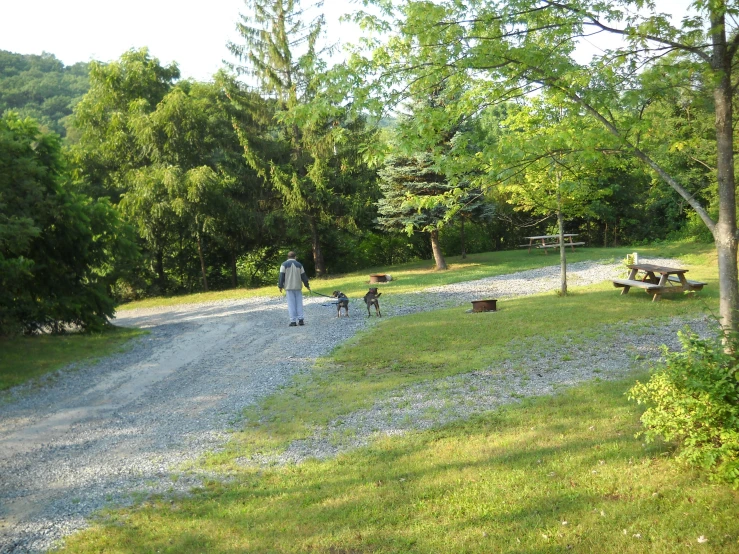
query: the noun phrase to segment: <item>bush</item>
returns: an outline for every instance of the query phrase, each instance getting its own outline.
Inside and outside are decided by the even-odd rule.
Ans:
[[[272,284],[276,284],[278,271],[280,265],[286,257],[286,252],[274,247],[263,247],[258,248],[239,257],[236,263],[239,283],[247,287],[257,287]]]
[[[705,469],[712,479],[728,482],[739,489],[739,359],[736,354],[726,354],[721,338],[703,339],[689,332],[679,334],[683,349],[679,352],[665,352],[665,361],[654,369],[650,380],[645,383],[638,382],[629,392],[630,399],[649,406],[641,418],[646,430],[641,433],[649,443],[659,437],[677,445],[677,459],[691,466]],[[739,347],[739,341],[733,339],[734,353]]]
[[[77,193],[71,184],[59,139],[56,135],[42,132],[36,122],[10,113],[0,117],[0,335],[21,332],[32,333],[40,331],[61,332],[70,328],[80,328],[98,331],[107,325],[114,312],[114,301],[110,294],[113,284],[137,258],[132,229],[123,223],[114,207],[105,199],[94,200]]]

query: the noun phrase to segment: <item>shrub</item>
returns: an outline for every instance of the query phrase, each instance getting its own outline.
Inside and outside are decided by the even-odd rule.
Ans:
[[[683,347],[679,352],[665,352],[664,362],[654,368],[650,380],[645,383],[638,382],[629,392],[629,398],[649,407],[640,418],[646,429],[641,433],[649,443],[659,437],[677,445],[677,459],[691,466],[705,469],[713,479],[730,483],[739,489],[739,359],[736,354],[727,354],[720,338],[702,339],[688,331],[678,334]],[[733,340],[736,353],[739,341]]]
[[[77,193],[71,183],[59,138],[55,135],[42,132],[36,122],[8,113],[0,118],[0,335],[21,332],[32,333],[40,331],[62,332],[70,328],[80,328],[98,331],[107,325],[114,312],[114,301],[109,292],[115,282],[138,258],[132,229],[123,223],[115,209],[107,199],[94,200]]]

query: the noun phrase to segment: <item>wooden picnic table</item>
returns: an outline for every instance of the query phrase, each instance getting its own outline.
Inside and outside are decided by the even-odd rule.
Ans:
[[[621,294],[627,294],[632,286],[644,289],[647,293],[653,295],[653,301],[659,301],[662,294],[701,290],[706,283],[686,279],[685,274],[689,270],[666,267],[647,263],[639,263],[626,266],[631,270],[628,279],[613,279],[614,287],[622,288]],[[639,272],[643,272],[643,276],[638,278]]]
[[[528,251],[530,254],[532,248],[541,249],[548,255],[548,248],[560,248],[559,235],[543,235],[541,236],[537,236],[523,237],[530,240],[528,244],[520,245],[522,247],[528,247]],[[581,246],[585,244],[584,242],[573,242],[572,237],[578,236],[578,234],[562,234],[565,246],[570,246],[573,251],[575,246]]]

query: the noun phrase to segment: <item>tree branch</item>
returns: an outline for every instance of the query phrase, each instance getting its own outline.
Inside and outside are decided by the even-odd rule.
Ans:
[[[654,171],[685,200],[696,212],[707,227],[714,233],[716,228],[716,223],[696,198],[679,183],[667,173],[664,169],[639,148],[629,142],[614,125],[602,116],[603,115],[577,94],[567,90],[559,86],[553,85],[567,95],[586,109],[593,117],[604,125],[609,132],[623,142],[629,151]]]
[[[603,23],[594,15],[574,6],[569,5],[550,0],[543,0],[547,5],[574,13],[587,18],[589,22],[585,21],[584,25],[594,26],[608,32],[628,37],[631,33],[627,30],[611,27]],[[686,51],[694,54],[700,57],[710,65],[711,57],[703,51],[701,47],[697,47],[677,42],[661,37],[644,33],[637,33],[638,37],[648,40],[673,47],[673,48]]]

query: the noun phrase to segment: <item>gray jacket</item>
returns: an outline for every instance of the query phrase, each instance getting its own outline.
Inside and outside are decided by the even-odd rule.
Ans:
[[[294,259],[289,259],[281,264],[280,269],[278,283],[278,288],[288,290],[302,290],[302,283],[309,289],[309,282],[303,266],[299,262]]]

